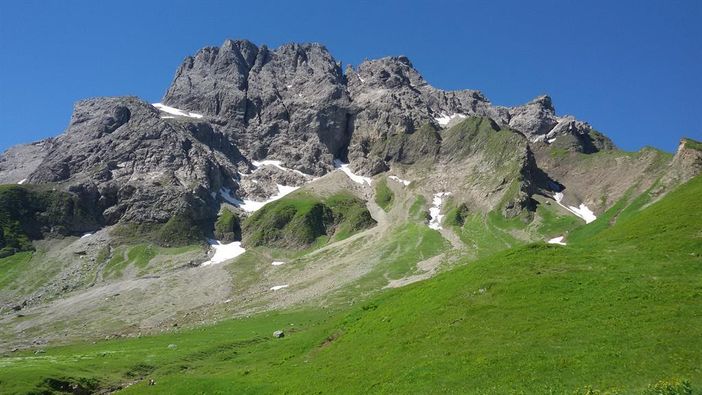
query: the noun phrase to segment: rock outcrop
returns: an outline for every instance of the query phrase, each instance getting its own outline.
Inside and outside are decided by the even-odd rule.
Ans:
[[[350,162],[350,168],[361,175],[375,175],[397,165],[411,165],[420,162],[449,166],[453,159],[471,173],[476,200],[514,195],[508,203],[510,216],[529,205],[530,198],[548,178],[536,165],[545,161],[540,152],[592,153],[615,148],[609,139],[576,118],[557,115],[550,97],[541,96],[524,105],[511,108],[493,105],[481,92],[473,90],[445,91],[430,86],[405,56],[366,61],[343,72],[340,64],[321,44],[287,44],[273,50],[244,40],[228,40],[220,47],[207,47],[183,61],[161,103],[155,107],[134,97],[98,98],[78,102],[67,131],[61,136],[38,143],[15,147],[0,156],[0,182],[50,184],[93,202],[105,225],[121,222],[164,223],[174,216],[185,215],[195,222],[212,221],[223,201],[248,197],[261,201],[278,192],[279,185],[298,186],[333,169],[335,159]],[[448,132],[468,119],[479,120],[477,124]],[[277,162],[272,167],[255,163],[264,159]],[[492,173],[500,176],[479,184]]]
[[[686,182],[702,172],[702,143],[689,138],[683,138],[680,142],[677,150],[669,166],[668,171],[659,184],[658,189],[653,192],[659,194],[664,192],[672,186],[678,185]]]
[[[220,48],[206,47],[192,57],[188,57],[180,67],[163,100],[166,105],[202,113],[221,129],[239,149],[253,159],[271,158],[283,160],[286,166],[308,174],[321,175],[332,169],[333,158],[345,155],[345,151],[351,136],[349,125],[349,98],[341,68],[324,46],[317,44],[286,44],[272,51],[265,46],[257,47],[248,41],[227,40]]]
[[[53,143],[53,138],[48,139],[33,143],[17,145],[0,154],[0,184],[10,184],[25,183],[32,172],[34,172],[48,153]]]
[[[406,57],[399,56],[364,62],[355,69],[349,66],[346,71],[348,88],[353,107],[353,131],[349,154],[349,159],[355,169],[366,174],[374,174],[387,168],[387,163],[397,161],[405,163],[412,153],[403,152],[405,158],[400,158],[382,147],[399,136],[411,134],[427,125],[431,125],[436,129],[449,128],[469,116],[482,116],[491,118],[500,125],[521,132],[533,143],[549,144],[556,141],[559,136],[565,136],[558,141],[565,148],[587,153],[614,147],[607,138],[596,132],[586,123],[578,121],[571,117],[557,117],[550,96],[541,96],[522,106],[511,108],[493,106],[481,92],[473,90],[445,91],[433,87],[426,82]]]
[[[212,218],[218,209],[217,197],[211,193],[225,187],[236,189],[237,168],[247,169],[248,165],[236,147],[222,134],[214,130],[210,124],[188,119],[163,119],[156,108],[135,97],[89,99],[77,103],[68,130],[52,142],[50,148],[36,170],[28,176],[28,182],[34,184],[54,183],[76,194],[89,196],[103,214],[104,224],[113,224],[119,221],[143,223],[164,223],[174,215],[186,214],[196,221]]]
[[[486,116],[525,135],[530,141],[548,144],[563,135],[559,142],[565,148],[587,153],[613,147],[610,141],[599,134],[591,137],[592,127],[571,117],[557,117],[549,96],[542,96],[522,106],[511,108],[493,106],[483,94],[476,90],[443,91],[428,84],[405,56],[389,57],[364,62],[356,68],[347,67],[345,74],[326,48],[318,44],[288,44],[274,50],[243,40],[237,41],[227,40],[222,46],[205,48],[183,62],[163,100],[166,105],[203,114],[229,136],[234,144],[252,159],[268,158],[281,160],[288,167],[319,176],[331,169],[333,158],[348,159],[354,170],[368,176],[387,170],[392,162],[411,163],[427,154],[426,150],[397,152],[397,140],[405,140],[416,131],[430,126],[437,130],[452,126],[469,115]]]

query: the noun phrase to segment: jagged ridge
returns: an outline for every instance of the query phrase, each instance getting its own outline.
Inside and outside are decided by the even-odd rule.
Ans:
[[[467,189],[466,198],[486,212],[502,204],[507,216],[530,206],[531,194],[547,192],[555,184],[539,167],[554,171],[547,153],[555,149],[587,154],[614,150],[613,142],[584,122],[556,115],[551,99],[543,95],[520,107],[494,107],[482,93],[473,90],[443,91],[430,86],[404,56],[388,57],[345,68],[345,72],[325,47],[319,44],[287,44],[273,50],[242,40],[228,40],[220,47],[207,47],[183,61],[163,99],[164,104],[186,111],[174,117],[136,98],[98,98],[77,102],[69,127],[63,135],[41,143],[14,148],[0,157],[0,182],[50,183],[93,202],[103,225],[119,223],[165,223],[174,216],[184,216],[210,230],[223,200],[221,192],[240,198],[248,196],[267,197],[277,192],[276,185],[302,185],[311,175],[320,176],[332,170],[335,159],[347,159],[355,172],[371,176],[397,165],[417,165],[420,161],[454,167],[453,177],[439,177],[441,182]],[[453,130],[463,119],[489,119],[492,131],[510,130],[512,138],[501,140],[501,151],[515,151],[515,156],[493,155],[494,147],[473,140],[456,139]],[[253,160],[275,159],[300,174],[269,167],[258,168],[254,177],[249,176]],[[508,163],[518,163],[507,172],[499,172]],[[675,180],[686,180],[693,172],[684,172]],[[463,181],[454,178],[464,173],[470,176]]]

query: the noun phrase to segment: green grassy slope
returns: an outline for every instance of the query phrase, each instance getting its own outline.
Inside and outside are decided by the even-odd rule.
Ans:
[[[649,207],[619,219],[615,225],[563,247],[538,243],[509,249],[460,267],[424,282],[385,292],[350,310],[317,310],[280,312],[224,322],[212,327],[158,336],[49,349],[43,354],[18,353],[0,359],[0,392],[9,393],[52,388],[56,380],[104,387],[150,377],[157,381],[154,387],[140,380],[124,393],[519,393],[530,394],[553,393],[646,393],[648,386],[661,380],[689,379],[696,392],[702,390],[702,212],[698,199],[702,194],[702,177],[698,177]],[[288,332],[284,339],[274,339],[270,333],[280,328]]]
[[[374,226],[375,222],[370,215],[363,201],[347,193],[340,193],[324,198],[303,192],[298,192],[268,204],[250,216],[243,222],[242,229],[246,246],[260,246],[277,247],[298,249],[310,246],[321,237],[332,237],[337,240],[344,238],[358,231]]]
[[[377,182],[375,186],[375,197],[374,197],[376,204],[381,207],[385,212],[389,211],[392,207],[394,199],[394,194],[387,184],[387,178],[383,178]]]

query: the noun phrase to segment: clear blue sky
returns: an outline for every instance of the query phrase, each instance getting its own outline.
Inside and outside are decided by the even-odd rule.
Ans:
[[[12,145],[59,134],[67,126],[74,101],[93,96],[136,95],[154,103],[162,97],[182,59],[204,46],[219,45],[227,38],[245,38],[274,47],[286,42],[314,41],[323,43],[345,64],[388,55],[406,54],[431,84],[442,89],[480,88],[494,104],[517,105],[545,92],[552,96],[559,114],[572,114],[611,136],[619,147],[632,151],[649,144],[673,152],[681,135],[702,139],[702,1],[578,1],[365,1],[123,1],[1,1],[0,5],[0,151]]]

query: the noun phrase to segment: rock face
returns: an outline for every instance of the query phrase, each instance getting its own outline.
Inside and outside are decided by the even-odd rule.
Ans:
[[[0,184],[16,184],[27,180],[29,176],[41,163],[49,151],[53,142],[53,138],[29,144],[23,144],[12,147],[0,155]]]
[[[416,147],[420,150],[398,150],[397,140],[417,140],[408,136],[418,131],[423,135],[422,140],[433,140],[427,135],[470,115],[487,115],[502,122],[506,121],[507,113],[505,109],[492,107],[489,102],[480,92],[469,90],[450,92],[442,91],[430,86],[414,68],[406,56],[383,58],[362,63],[355,69],[348,67],[346,71],[349,91],[353,107],[353,132],[348,156],[353,168],[362,173],[371,175],[387,169],[387,164],[392,162],[413,163],[418,157],[427,154],[425,147]]]
[[[591,153],[615,148],[609,139],[572,117],[557,116],[550,97],[541,96],[524,105],[511,108],[495,106],[481,93],[475,90],[443,91],[428,84],[405,56],[389,57],[364,62],[343,72],[341,66],[321,44],[287,44],[273,50],[244,40],[228,40],[220,47],[207,47],[183,61],[163,99],[164,106],[155,107],[134,97],[98,98],[78,102],[68,128],[62,136],[39,143],[15,147],[0,156],[0,182],[50,184],[94,203],[104,224],[123,222],[162,223],[177,215],[186,215],[194,221],[212,221],[223,201],[221,190],[233,198],[252,198],[261,201],[276,193],[279,185],[298,186],[333,169],[334,159],[350,162],[350,169],[362,175],[373,175],[387,170],[395,164],[409,165],[421,162],[451,166],[453,160],[477,178],[467,187],[479,191],[476,201],[488,196],[503,196],[493,191],[513,190],[509,215],[528,206],[529,198],[549,178],[538,169],[533,153],[555,148],[568,152]],[[471,119],[478,120],[458,130],[451,128]],[[264,159],[277,162],[274,166],[255,164]]]
[[[113,224],[119,221],[143,223],[161,223],[178,214],[186,214],[196,221],[213,217],[217,210],[217,201],[210,193],[224,187],[236,189],[237,166],[248,167],[237,148],[223,135],[214,130],[210,124],[186,119],[161,119],[158,109],[138,99],[128,97],[90,99],[77,103],[67,132],[56,138],[36,170],[28,176],[28,182],[34,184],[55,183],[78,195],[85,195],[95,202],[103,214],[105,224]]]
[[[557,140],[557,136],[566,136],[561,141],[569,140],[569,149],[587,153],[613,148],[613,144],[605,137],[598,133],[593,137],[591,127],[586,123],[578,121],[571,117],[557,117],[549,96],[541,96],[522,106],[511,108],[494,106],[478,90],[444,91],[430,86],[413,67],[407,57],[388,57],[382,59],[364,62],[355,69],[347,68],[348,87],[353,107],[353,131],[349,155],[349,159],[358,171],[368,174],[374,174],[387,168],[386,163],[397,161],[405,163],[414,161],[411,153],[404,152],[404,157],[398,157],[392,149],[385,147],[399,136],[411,134],[429,124],[437,130],[452,126],[469,116],[488,116],[501,126],[509,127],[524,134],[532,143],[549,144]]]
[[[494,106],[480,92],[472,90],[444,91],[430,86],[404,56],[390,57],[363,62],[356,68],[348,67],[344,76],[338,63],[324,47],[318,44],[288,44],[274,50],[244,40],[238,41],[227,40],[222,46],[205,48],[183,62],[163,100],[166,105],[203,114],[230,138],[239,149],[253,159],[269,158],[282,160],[286,166],[309,174],[320,175],[331,169],[333,158],[348,159],[354,170],[368,176],[387,170],[392,162],[411,163],[433,152],[431,148],[412,142],[404,145],[404,140],[417,140],[408,136],[423,128],[437,131],[455,124],[467,116],[488,116],[502,126],[507,126],[524,134],[530,141],[548,144],[563,135],[559,142],[565,148],[587,153],[614,147],[609,140],[599,134],[593,137],[590,125],[570,117],[557,117],[549,96],[542,96],[522,106],[511,108]]]
[[[685,138],[681,140],[675,155],[669,166],[669,170],[665,176],[661,179],[661,189],[665,190],[664,186],[676,185],[686,182],[702,172],[702,143],[688,138]]]
[[[309,174],[322,175],[332,168],[333,159],[343,155],[350,139],[349,118],[349,100],[342,71],[325,47],[318,44],[288,44],[271,51],[265,46],[258,48],[250,42],[228,40],[219,48],[204,48],[193,57],[185,58],[163,100],[167,105],[205,114],[244,152],[254,159],[270,158],[283,160],[287,166]]]

